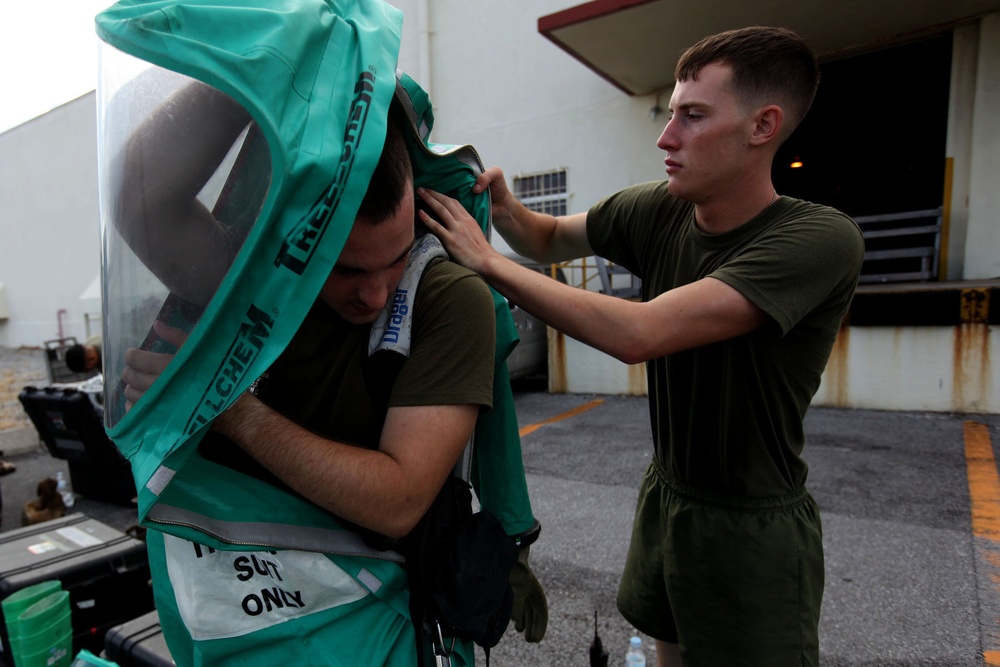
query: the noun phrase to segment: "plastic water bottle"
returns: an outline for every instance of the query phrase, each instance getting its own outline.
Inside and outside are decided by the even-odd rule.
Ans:
[[[646,659],[641,638],[637,636],[632,636],[629,641],[629,648],[626,657],[626,667],[646,667]]]
[[[73,493],[70,489],[64,473],[61,471],[57,471],[57,491],[62,498],[64,505],[68,508],[73,506],[75,502],[75,498]]]

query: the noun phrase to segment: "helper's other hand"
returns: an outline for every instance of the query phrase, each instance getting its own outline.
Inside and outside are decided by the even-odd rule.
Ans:
[[[536,643],[542,640],[546,631],[548,619],[547,599],[541,585],[528,565],[529,546],[522,546],[518,552],[518,557],[511,571],[510,580],[514,599],[511,616],[517,632],[523,632],[526,641]]]
[[[502,228],[504,221],[513,217],[515,208],[520,205],[507,186],[503,172],[498,166],[491,166],[482,174],[478,176],[473,187],[473,192],[477,194],[481,193],[488,188],[491,200],[492,215],[495,226],[498,222]]]

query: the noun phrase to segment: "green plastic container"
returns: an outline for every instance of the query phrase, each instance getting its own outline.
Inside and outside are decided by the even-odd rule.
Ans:
[[[46,648],[31,654],[15,654],[15,667],[68,667],[73,660],[72,647],[72,631],[71,630],[55,638]]]
[[[19,637],[24,637],[36,635],[52,626],[55,621],[59,620],[70,612],[69,591],[57,591],[37,601],[18,616]]]
[[[85,649],[82,649],[71,664],[71,667],[119,667],[117,663],[95,656],[90,652]]]
[[[7,596],[1,604],[9,635],[13,637],[19,634],[19,624],[18,619],[20,615],[35,603],[51,594],[61,590],[61,582],[57,580],[48,580],[26,587]]]
[[[68,608],[63,615],[52,620],[35,634],[29,635],[22,634],[18,637],[11,639],[10,645],[15,654],[32,654],[45,649],[51,645],[53,637],[60,637],[66,632],[72,632],[71,615]]]
[[[33,664],[43,664],[47,667],[53,667],[58,664],[68,665],[71,657],[67,653],[72,647],[72,627],[70,617],[69,592],[60,590],[50,594],[34,603],[20,614],[17,620],[18,630],[17,636],[11,638],[10,645],[15,667],[26,667]],[[67,660],[62,661],[63,652],[67,654]],[[69,637],[69,645],[66,645],[65,637]]]
[[[61,582],[57,580],[47,580],[24,588],[9,595],[0,603],[7,628],[11,655],[17,667],[22,667],[18,658],[19,652],[17,647],[23,634],[20,620],[20,616],[38,602],[61,590]]]

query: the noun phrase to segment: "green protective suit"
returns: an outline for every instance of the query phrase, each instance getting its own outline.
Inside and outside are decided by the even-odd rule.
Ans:
[[[470,146],[441,146],[428,141],[433,119],[429,98],[411,78],[396,71],[402,17],[395,8],[375,0],[215,0],[211,3],[123,0],[96,16],[97,34],[110,47],[158,67],[206,83],[240,103],[252,117],[269,151],[270,181],[260,212],[211,301],[196,315],[173,319],[191,332],[174,359],[140,402],[108,421],[108,434],[131,462],[137,488],[139,521],[151,529],[150,552],[152,567],[166,570],[164,554],[172,550],[191,558],[184,545],[196,542],[208,553],[224,553],[238,570],[239,551],[289,555],[288,572],[322,574],[322,581],[343,581],[344,599],[311,615],[304,612],[268,625],[206,631],[196,663],[220,664],[242,650],[255,654],[255,664],[273,664],[281,654],[282,628],[300,638],[315,632],[317,647],[327,641],[321,631],[332,619],[353,616],[413,647],[397,553],[373,551],[329,514],[301,498],[200,456],[196,447],[215,416],[228,407],[277,358],[298,329],[341,251],[381,151],[390,101],[396,95],[413,121],[409,139],[416,183],[458,198],[489,233],[489,198],[470,189],[483,164]],[[505,360],[518,338],[505,300],[494,291],[497,331],[494,408],[479,418],[471,477],[481,503],[495,513],[510,536],[528,531],[535,523],[525,485],[517,423]],[[102,196],[103,266],[105,285],[114,285],[118,258],[111,252],[115,210]],[[140,344],[105,328],[105,358],[116,358]],[[260,605],[294,607],[295,593],[274,591],[258,597]],[[402,619],[385,619],[366,605],[375,597]],[[104,299],[105,321],[111,321],[121,300]],[[101,137],[108,135],[110,120],[102,114]],[[102,191],[114,174],[102,173]]]

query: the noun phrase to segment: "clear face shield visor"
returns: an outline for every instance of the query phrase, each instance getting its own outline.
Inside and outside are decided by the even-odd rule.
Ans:
[[[106,427],[115,427],[141,392],[152,387],[199,322],[256,225],[271,184],[271,160],[266,140],[245,109],[228,95],[200,82],[133,57],[102,43],[98,97],[99,177],[101,212]]]

